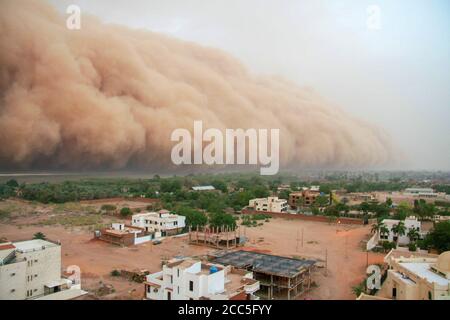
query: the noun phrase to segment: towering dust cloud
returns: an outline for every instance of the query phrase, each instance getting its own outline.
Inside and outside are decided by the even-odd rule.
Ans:
[[[391,148],[386,137],[382,131],[327,104],[313,92],[281,79],[252,75],[235,59],[222,51],[179,40],[160,34],[113,25],[105,25],[93,17],[82,16],[82,30],[67,30],[65,17],[43,1],[23,0],[2,0],[0,14],[0,169],[28,169],[39,168],[70,169],[171,168],[171,132],[177,128],[191,128],[194,120],[202,120],[205,126],[223,130],[227,128],[280,128],[280,160],[282,167],[300,166],[307,167],[347,167],[379,165],[391,159]]]

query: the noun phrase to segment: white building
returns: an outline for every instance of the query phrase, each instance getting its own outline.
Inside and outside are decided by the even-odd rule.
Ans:
[[[281,213],[282,212],[287,212],[288,207],[288,203],[287,200],[281,199],[277,197],[270,197],[266,198],[261,198],[253,199],[249,201],[249,207],[253,208],[257,211],[277,212]]]
[[[185,226],[185,221],[186,217],[184,216],[173,214],[166,210],[161,210],[158,212],[149,212],[136,214],[132,216],[132,225],[137,227],[144,228],[148,232],[154,232],[156,238],[177,234],[182,231]]]
[[[387,277],[377,295],[384,298],[400,300],[450,300],[450,251],[444,252],[438,256],[436,255],[412,253],[407,253],[395,250],[393,250],[385,257],[384,261],[390,266],[387,272]]]
[[[427,197],[434,198],[438,197],[439,194],[434,192],[434,190],[430,188],[408,188],[404,190],[404,194],[407,195],[413,195],[419,197]]]
[[[259,288],[259,281],[254,280],[252,272],[234,268],[230,266],[226,267],[218,264],[204,263],[198,260],[189,258],[185,259],[175,259],[163,266],[163,270],[157,273],[148,275],[145,284],[146,299],[155,300],[239,300],[258,299],[253,295]]]
[[[79,282],[61,278],[61,245],[56,243],[38,239],[33,240],[12,243],[10,242],[0,244],[0,300],[17,300],[30,299],[61,300],[72,299],[87,293],[82,290]]]
[[[196,186],[192,187],[192,190],[197,191],[212,191],[216,190],[214,186],[210,185],[206,185],[204,186]]]
[[[419,233],[422,238],[426,234],[421,231],[421,223],[416,217],[412,216],[407,218],[403,221],[405,228],[405,234],[400,236],[396,235],[392,230],[394,226],[398,224],[402,220],[388,219],[384,219],[382,222],[387,228],[389,231],[389,233],[384,235],[379,235],[379,239],[382,240],[394,241],[394,236],[398,236],[398,241],[396,242],[400,245],[405,245],[409,244],[410,240],[408,236],[408,232],[412,229],[416,229]]]

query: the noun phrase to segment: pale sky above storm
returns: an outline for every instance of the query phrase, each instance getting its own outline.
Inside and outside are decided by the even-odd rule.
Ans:
[[[449,90],[450,50],[449,38],[450,26],[450,4],[446,1],[274,1],[251,0],[241,1],[198,0],[174,1],[130,0],[126,1],[98,0],[50,0],[52,4],[63,14],[69,4],[77,4],[83,12],[98,16],[101,21],[167,34],[173,37],[224,50],[241,61],[246,68],[257,75],[276,75],[294,82],[301,87],[309,87],[322,96],[330,106],[338,106],[350,114],[386,130],[403,159],[390,169],[450,169],[450,94]],[[341,115],[323,106],[328,118],[335,113],[336,133],[345,135],[351,126],[355,126],[354,134],[368,134],[368,149],[355,159],[363,163],[366,155],[371,160],[378,151],[389,151],[388,146],[377,145],[387,138],[375,129],[357,128],[356,122],[345,114]],[[67,131],[60,137],[56,125],[51,134],[45,131],[45,136],[55,143],[54,147],[43,146],[39,152],[47,156],[60,151],[71,139]],[[333,159],[347,161],[357,155],[352,152],[361,149],[364,137],[353,137],[347,153],[326,155]],[[376,5],[380,8],[381,28],[376,31],[367,27],[368,5]],[[305,112],[311,112],[309,105],[318,103],[303,92],[299,101],[307,101]],[[335,148],[345,140],[329,141],[325,133],[322,151],[328,153],[326,142],[333,143]],[[285,100],[293,103],[296,99],[290,92],[297,89],[285,87]],[[292,129],[291,118],[281,125],[287,125],[287,133],[302,133],[301,129]],[[142,141],[136,137],[136,153],[142,153]],[[101,156],[116,152],[106,145]],[[117,142],[118,151],[126,151],[130,147]],[[61,159],[70,159],[70,153],[62,152]],[[298,144],[292,136],[286,146]],[[41,100],[33,96],[33,104],[39,105]],[[66,38],[66,44],[72,48],[73,40]],[[51,110],[40,104],[41,112]],[[150,142],[151,148],[158,148],[158,143]],[[288,153],[292,162],[298,155]],[[275,81],[268,89],[272,91],[277,85]],[[310,138],[312,127],[305,128]],[[299,116],[298,124],[302,126],[303,117]],[[322,161],[311,156],[308,161]],[[246,96],[251,98],[251,92],[242,92]],[[27,151],[23,151],[23,159],[27,158]],[[318,125],[325,123],[314,118]],[[320,127],[316,141],[320,141]],[[123,131],[128,135],[135,137],[131,132]],[[304,124],[314,127],[314,122]],[[295,110],[288,106],[285,111]],[[96,36],[100,31],[95,26]],[[116,135],[122,142],[123,136]],[[265,106],[267,112],[272,106]],[[171,46],[180,46],[175,42]]]

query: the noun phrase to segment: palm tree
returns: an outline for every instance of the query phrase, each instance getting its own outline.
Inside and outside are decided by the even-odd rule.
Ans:
[[[399,237],[406,234],[406,228],[403,221],[398,221],[400,222],[392,227],[392,231],[394,234],[394,241],[397,242]]]
[[[380,228],[379,232],[380,236],[384,236],[389,234],[389,228],[385,225],[383,224]]]
[[[46,238],[45,234],[41,232],[38,232],[34,234],[33,239],[37,239],[46,240]]]
[[[409,229],[408,233],[407,234],[407,235],[411,242],[414,242],[419,239],[420,235],[418,231],[418,229],[417,229],[413,227],[414,228]]]
[[[386,225],[381,221],[376,222],[378,223],[372,225],[371,233],[375,234],[376,232],[380,233],[380,229],[384,226]]]

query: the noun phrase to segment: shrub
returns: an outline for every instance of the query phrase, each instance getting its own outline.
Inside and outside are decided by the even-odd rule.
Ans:
[[[46,238],[45,234],[41,232],[38,232],[34,234],[33,239],[37,239],[46,240]]]
[[[131,209],[127,207],[123,207],[120,211],[120,215],[124,217],[130,216],[132,213]]]
[[[108,211],[114,211],[118,208],[114,205],[109,204],[105,204],[101,206],[101,210]]]
[[[121,272],[115,269],[111,271],[110,275],[114,277],[116,277],[120,276]]]
[[[418,249],[417,248],[416,244],[411,242],[411,244],[410,242],[408,246],[409,250],[410,251],[414,252]]]

